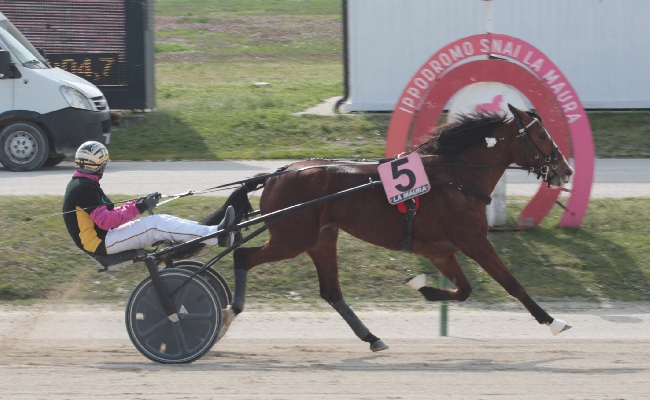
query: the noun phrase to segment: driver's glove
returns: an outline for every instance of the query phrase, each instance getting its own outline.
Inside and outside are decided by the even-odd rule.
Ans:
[[[147,211],[152,211],[156,206],[161,196],[160,192],[155,192],[143,197],[142,197],[136,201],[136,206],[141,214]]]

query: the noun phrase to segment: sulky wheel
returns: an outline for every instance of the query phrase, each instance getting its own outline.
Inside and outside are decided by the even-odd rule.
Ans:
[[[164,310],[150,275],[141,281],[136,287],[129,298],[126,309],[126,325],[129,336],[135,347],[146,357],[153,361],[163,363],[190,363],[205,355],[217,340],[222,322],[221,304],[218,296],[210,284],[199,276],[194,277],[175,293],[169,296],[180,320],[174,323],[169,320]],[[172,293],[192,276],[192,272],[181,269],[164,269],[159,271],[161,280],[168,293]]]
[[[218,295],[221,304],[224,308],[232,303],[232,292],[225,278],[217,271],[212,268],[207,268],[201,275],[212,287]],[[180,260],[173,263],[174,268],[179,268],[187,270],[193,273],[202,267],[204,264],[198,261],[190,260]],[[225,335],[231,323],[227,323],[221,327],[217,342]]]

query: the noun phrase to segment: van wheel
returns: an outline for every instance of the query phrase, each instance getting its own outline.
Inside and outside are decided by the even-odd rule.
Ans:
[[[47,159],[43,165],[43,167],[52,167],[57,165],[61,163],[66,157],[65,155],[59,155],[51,157],[47,158]]]
[[[42,166],[48,158],[49,146],[47,139],[41,128],[30,122],[21,121],[11,123],[4,127],[0,132],[0,162],[7,168],[13,171],[28,171],[36,169]]]

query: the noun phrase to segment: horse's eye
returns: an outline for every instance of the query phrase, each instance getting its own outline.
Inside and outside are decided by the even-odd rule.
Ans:
[[[543,133],[538,136],[539,138],[539,139],[543,140],[547,140],[548,136],[546,132]]]

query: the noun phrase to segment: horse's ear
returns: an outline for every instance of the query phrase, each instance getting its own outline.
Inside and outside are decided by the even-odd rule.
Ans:
[[[518,109],[509,103],[508,102],[508,107],[514,118],[521,121],[523,120],[522,115],[522,111]]]

